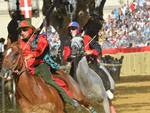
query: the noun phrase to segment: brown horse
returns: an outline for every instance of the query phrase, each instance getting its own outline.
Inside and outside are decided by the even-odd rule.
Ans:
[[[4,55],[4,57],[2,65],[2,69],[1,73],[4,74],[10,72],[15,76],[16,80],[16,96],[18,104],[20,107],[23,113],[29,113],[33,112],[38,113],[64,113],[64,109],[65,105],[62,100],[58,92],[51,86],[45,83],[45,82],[41,77],[31,76],[26,69],[23,58],[20,51],[17,43],[12,43],[5,52]],[[84,97],[80,91],[77,85],[70,76],[66,76],[64,72],[61,70],[56,73],[56,77],[57,75],[60,79],[64,80],[67,85],[69,89],[73,94],[72,98],[73,98],[81,102],[82,101],[84,100]],[[14,74],[12,73],[16,73],[17,71],[17,74]]]

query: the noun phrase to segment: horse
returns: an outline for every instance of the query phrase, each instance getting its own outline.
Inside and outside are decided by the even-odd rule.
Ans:
[[[3,59],[2,66],[1,75],[6,75],[6,73],[9,75],[13,75],[13,78],[15,78],[16,88],[16,99],[18,104],[20,108],[23,113],[29,113],[33,112],[40,113],[42,112],[47,113],[64,113],[64,111],[65,105],[56,89],[54,88],[50,85],[45,83],[45,82],[40,76],[36,77],[37,76],[31,76],[29,72],[27,70],[25,66],[24,60],[21,54],[21,52],[18,46],[18,43],[17,42],[11,44],[4,53],[4,57]],[[85,99],[78,86],[77,87],[77,83],[69,76],[66,76],[64,72],[61,70],[52,75],[52,76],[60,78],[62,80],[64,80],[67,85],[68,89],[72,92],[72,98],[73,98],[82,103],[86,104]]]
[[[102,81],[102,77],[99,76],[104,75],[103,78],[104,76],[106,77],[107,75],[110,81],[110,89],[113,90],[115,89],[115,84],[112,78],[103,68],[99,69],[97,69],[99,71],[94,71],[95,69],[94,69],[97,64],[94,63],[90,64],[88,63],[87,58],[85,55],[84,57],[82,57],[78,64],[78,66],[76,72],[77,80],[83,94],[87,96],[87,98],[91,100],[91,101],[94,100],[97,102],[101,102],[102,99],[103,103],[103,108],[105,113],[116,113],[114,107],[111,102],[111,99],[109,99],[107,94],[106,92],[106,88],[107,84],[104,88],[104,82]]]

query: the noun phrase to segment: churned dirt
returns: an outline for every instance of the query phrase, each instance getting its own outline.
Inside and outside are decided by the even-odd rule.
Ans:
[[[115,97],[113,101],[112,102],[116,109],[117,113],[150,113],[150,76],[144,76],[138,75],[140,76],[129,76],[121,77],[119,81],[116,82]],[[66,108],[67,113],[90,113],[84,108],[72,108],[71,106],[67,106]],[[95,105],[97,112],[104,113],[104,111],[102,109],[102,104],[98,104],[96,105]],[[6,113],[13,113],[7,109],[6,109]],[[42,112],[41,110],[41,113],[44,113],[44,111]],[[1,113],[2,113],[1,109],[0,112]],[[12,112],[14,113],[16,113],[16,112]],[[19,113],[18,111],[17,113]]]
[[[143,76],[140,75],[136,76],[128,76],[122,77],[116,82],[115,97],[113,101],[112,102],[116,109],[117,113],[150,113],[150,76]],[[97,104],[99,105],[95,105],[97,112],[104,113],[104,111],[102,109],[102,104]],[[66,113],[72,112],[70,113],[89,113],[89,112],[81,110],[82,111],[78,112],[78,110],[72,109],[71,111],[71,109]]]
[[[121,77],[121,79],[116,83],[115,98],[113,101],[114,106],[115,105],[117,113],[150,113],[150,76],[142,76],[138,75],[140,76],[131,76]]]

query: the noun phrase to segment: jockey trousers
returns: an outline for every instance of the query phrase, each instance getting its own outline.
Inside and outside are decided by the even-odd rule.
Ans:
[[[73,102],[73,100],[68,96],[64,90],[65,89],[63,89],[53,80],[52,80],[51,76],[50,78],[51,73],[48,69],[48,68],[47,64],[43,64],[45,63],[41,64],[40,65],[36,67],[35,71],[35,75],[38,76],[40,75],[46,83],[50,84],[51,86],[55,88],[62,97],[64,101],[64,102],[68,103],[72,105],[74,105]]]

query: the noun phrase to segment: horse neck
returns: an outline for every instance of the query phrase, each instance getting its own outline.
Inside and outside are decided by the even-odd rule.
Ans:
[[[16,69],[18,71],[18,75],[20,75],[24,72],[28,70],[27,69],[25,65],[25,63],[23,59],[22,55],[19,55],[17,60],[14,66],[14,70],[13,68],[14,72]]]

